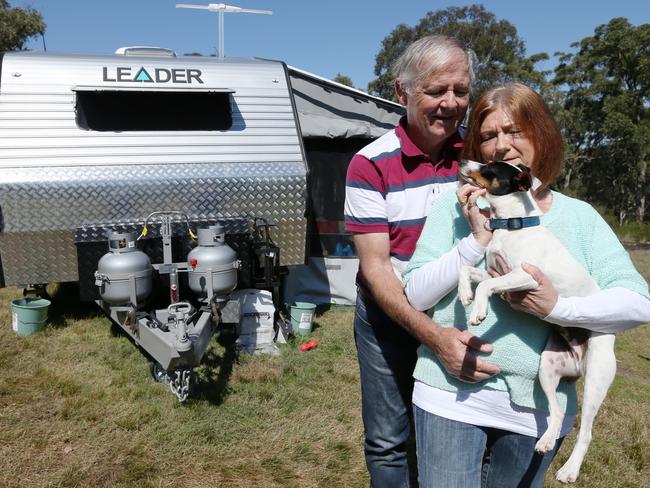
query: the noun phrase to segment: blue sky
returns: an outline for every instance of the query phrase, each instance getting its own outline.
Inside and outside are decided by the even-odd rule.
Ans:
[[[451,6],[465,6],[476,2],[457,1],[391,0],[230,0],[225,3],[245,8],[273,10],[273,15],[225,14],[225,53],[227,57],[259,57],[283,60],[289,64],[331,79],[339,72],[352,78],[355,86],[364,89],[374,77],[374,59],[381,46],[381,42],[400,22],[413,27],[427,12]],[[206,4],[210,1],[176,0],[10,0],[11,6],[31,6],[42,13],[47,24],[45,40],[49,52],[112,53],[117,47],[132,45],[151,45],[171,48],[179,54],[194,52],[208,54],[216,52],[218,39],[217,15],[206,11],[175,9],[175,3]],[[527,53],[569,51],[570,44],[592,34],[595,27],[615,17],[626,17],[634,26],[650,22],[650,3],[646,0],[539,0],[534,2],[523,0],[486,0],[481,3],[499,19],[504,19],[514,24],[526,45]],[[33,50],[43,51],[43,40],[37,39],[27,46]]]

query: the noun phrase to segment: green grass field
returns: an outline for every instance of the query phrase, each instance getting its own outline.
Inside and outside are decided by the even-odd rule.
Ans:
[[[0,289],[0,487],[364,487],[369,485],[363,458],[358,371],[352,335],[352,311],[330,310],[316,319],[313,337],[319,341],[319,348],[302,354],[295,343],[281,346],[281,357],[237,356],[232,347],[233,335],[226,331],[215,338],[198,372],[195,396],[182,405],[165,387],[150,378],[148,360],[132,343],[92,307],[80,307],[72,291],[64,287],[57,290],[47,329],[37,335],[22,337],[11,332],[10,301],[18,296],[19,289]],[[619,335],[617,344],[618,376],[596,422],[592,445],[577,486],[593,488],[650,487],[650,327],[645,326]],[[639,269],[650,279],[650,250],[638,250],[631,253]],[[553,473],[568,456],[574,441],[573,434],[564,444],[552,469]],[[560,486],[549,472],[547,487]]]

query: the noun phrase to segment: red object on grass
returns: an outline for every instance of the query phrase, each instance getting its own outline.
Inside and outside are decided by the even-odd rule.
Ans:
[[[308,342],[300,345],[299,348],[302,352],[305,352],[313,349],[317,347],[318,344],[316,340],[312,340]]]

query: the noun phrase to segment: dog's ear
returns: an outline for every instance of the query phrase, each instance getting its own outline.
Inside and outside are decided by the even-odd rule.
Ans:
[[[532,179],[529,171],[523,171],[516,174],[513,178],[513,187],[516,188],[516,191],[527,191],[531,188],[532,184]]]
[[[530,173],[530,169],[529,167],[521,163],[516,166],[522,171],[525,172]]]

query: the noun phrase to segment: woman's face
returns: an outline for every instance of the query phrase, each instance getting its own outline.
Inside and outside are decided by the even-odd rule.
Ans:
[[[535,159],[535,149],[532,142],[513,121],[508,113],[499,107],[485,117],[480,127],[480,132],[481,144],[480,149],[483,162],[504,161],[514,164],[523,164],[530,167]]]

